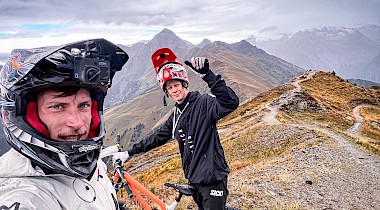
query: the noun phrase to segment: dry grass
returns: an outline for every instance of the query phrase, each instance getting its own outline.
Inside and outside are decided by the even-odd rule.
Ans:
[[[283,85],[268,91],[264,93],[259,94],[258,96],[252,99],[247,101],[239,106],[235,111],[218,122],[218,127],[223,128],[223,127],[227,127],[236,123],[244,120],[250,117],[254,114],[264,109],[264,105],[278,97],[284,93],[295,88],[291,85]]]
[[[177,182],[175,183],[182,182],[183,185],[183,180],[180,178],[184,176],[181,170],[181,159],[180,157],[176,157],[171,159],[167,161],[146,171],[135,176],[136,180],[137,180],[142,184],[146,186],[151,185],[155,186],[160,185],[161,185],[165,182]]]
[[[303,130],[295,131],[280,135],[272,133],[272,131],[278,129],[275,125],[272,129],[262,129],[265,127],[257,127],[239,135],[235,138],[233,138],[223,143],[223,147],[225,151],[225,155],[231,170],[237,170],[246,166],[254,164],[263,160],[269,159],[272,157],[277,156],[281,154],[286,150],[300,143],[301,136],[305,135],[305,133],[311,131]]]
[[[347,112],[351,114],[354,107],[360,104],[364,103],[371,104],[380,105],[380,91],[376,90],[368,89],[359,87],[352,84],[339,77],[327,72],[317,72],[312,79],[301,82],[300,84],[307,92],[307,93],[336,112],[346,114]]]
[[[317,72],[312,79],[301,82],[300,84],[305,91],[320,103],[326,105],[326,112],[321,114],[313,113],[305,116],[308,119],[315,120],[321,122],[331,122],[335,126],[339,126],[340,129],[345,129],[352,125],[354,121],[352,109],[358,105],[364,103],[376,105],[380,105],[380,91],[367,89],[356,86],[346,81],[341,78],[325,72]]]
[[[354,123],[354,118],[350,117],[347,117],[348,114],[341,114],[335,113],[332,111],[327,111],[323,113],[307,112],[300,113],[300,112],[296,113],[292,113],[282,114],[283,121],[285,121],[285,119],[295,119],[300,120],[309,124],[316,124],[320,126],[337,130],[345,130],[351,127]]]
[[[364,122],[361,131],[363,135],[368,137],[371,138],[376,139],[380,141],[380,108],[362,108],[360,111],[360,113],[363,117],[364,118]]]

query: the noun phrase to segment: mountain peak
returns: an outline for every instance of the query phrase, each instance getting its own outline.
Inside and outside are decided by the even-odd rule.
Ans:
[[[176,34],[174,32],[167,28],[165,28],[159,33],[169,33]]]
[[[203,39],[202,42],[197,45],[197,47],[202,48],[207,45],[213,43],[208,39]]]
[[[155,35],[154,38],[157,37],[164,37],[162,36],[168,37],[179,38],[174,32],[166,28],[164,28],[164,29]]]

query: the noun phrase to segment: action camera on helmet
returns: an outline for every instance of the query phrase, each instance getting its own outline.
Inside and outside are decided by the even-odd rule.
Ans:
[[[76,57],[74,61],[74,78],[79,80],[85,83],[92,84],[100,84],[104,85],[108,84],[110,77],[110,62],[106,60],[101,60],[97,59],[89,58]]]

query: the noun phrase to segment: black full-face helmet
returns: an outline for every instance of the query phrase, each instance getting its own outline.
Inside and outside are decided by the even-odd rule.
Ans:
[[[103,104],[105,96],[116,71],[120,71],[128,59],[128,54],[114,44],[104,39],[93,39],[73,43],[57,47],[50,47],[30,49],[19,49],[13,50],[10,57],[1,70],[0,77],[2,120],[8,143],[19,152],[28,158],[34,163],[43,168],[45,172],[55,174],[65,174],[73,177],[84,178],[91,177],[95,169],[105,134],[105,126],[103,112]],[[74,142],[62,142],[51,139],[45,126],[39,119],[36,104],[36,96],[39,91],[51,88],[59,89],[72,88],[72,87],[85,88],[90,91],[92,102],[92,119],[88,139]]]

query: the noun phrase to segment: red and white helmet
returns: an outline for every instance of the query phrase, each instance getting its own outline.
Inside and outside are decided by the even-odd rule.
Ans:
[[[152,60],[156,75],[159,82],[161,88],[165,91],[165,83],[169,80],[174,79],[182,81],[186,83],[186,87],[187,87],[189,82],[187,72],[185,68],[179,61],[175,54],[168,48],[161,48],[152,54]]]
[[[161,89],[165,89],[165,83],[169,80],[174,79],[186,82],[188,86],[189,81],[188,78],[188,76],[186,70],[181,64],[177,63],[165,63],[160,69],[157,75],[157,80],[159,81]]]

